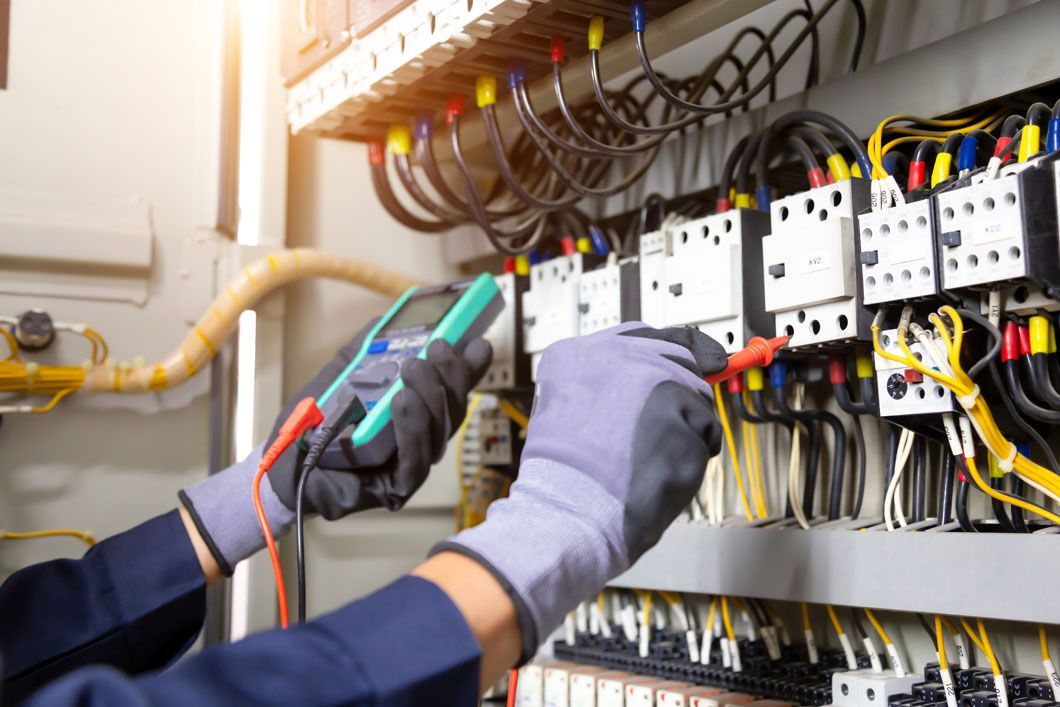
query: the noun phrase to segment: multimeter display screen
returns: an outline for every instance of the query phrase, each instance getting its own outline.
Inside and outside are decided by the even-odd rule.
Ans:
[[[423,326],[432,326],[438,324],[452,306],[463,294],[464,290],[448,290],[439,293],[410,298],[379,333],[383,335],[400,330]]]

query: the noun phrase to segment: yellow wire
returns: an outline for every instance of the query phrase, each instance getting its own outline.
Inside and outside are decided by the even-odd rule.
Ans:
[[[937,119],[925,118],[909,114],[898,114],[887,117],[879,123],[868,143],[868,153],[873,166],[872,178],[879,179],[888,176],[882,164],[883,133],[888,129],[894,132],[908,132],[917,129],[908,127],[889,127],[890,122],[909,122],[918,124],[922,126],[942,128],[955,128],[951,130],[925,131],[919,137],[927,137],[930,131],[939,136],[945,136],[951,133],[983,127],[997,120],[998,116],[993,114],[976,121],[974,116],[951,119]]]
[[[513,404],[507,400],[498,397],[497,405],[498,409],[524,430],[528,428],[529,422],[529,418]]]
[[[808,630],[812,628],[808,604],[805,602],[801,602],[801,608],[802,620],[803,628]]]
[[[981,654],[986,655],[986,650],[982,642],[979,638],[976,629],[971,626],[965,618],[960,617],[959,620],[966,633],[974,645]]]
[[[9,347],[9,355],[7,359],[8,361],[21,362],[18,344],[12,333],[5,328],[0,328],[0,334],[2,334],[6,341]]]
[[[61,528],[36,531],[22,532],[0,531],[0,539],[9,540],[35,539],[53,537],[73,537],[80,540],[90,547],[95,545],[98,542],[90,532],[73,529]]]
[[[749,464],[753,494],[756,498],[756,512],[759,518],[766,518],[768,514],[768,508],[766,500],[761,463],[760,447],[757,432],[757,425],[745,423],[744,434],[750,436],[750,447],[753,458]],[[755,414],[752,400],[749,391],[743,391],[742,396],[746,407],[751,413]]]
[[[1045,625],[1040,623],[1038,625],[1038,632],[1041,655],[1043,661],[1051,661],[1047,635]]]
[[[845,633],[833,606],[827,603],[825,606],[831,622],[838,636],[843,636]]]
[[[650,591],[645,593],[642,611],[642,625],[646,627],[650,625],[650,621],[652,606],[652,594]]]
[[[41,414],[47,413],[54,409],[58,402],[71,393],[75,392],[75,388],[69,388],[56,392],[49,402],[42,406],[30,408],[32,413]]]
[[[716,409],[721,423],[729,452],[732,459],[735,477],[742,505],[748,521],[753,521],[754,517],[748,502],[733,435],[720,385],[715,384],[714,388]]]
[[[727,637],[731,642],[736,640],[730,616],[727,598],[724,594],[721,598],[722,617]]]
[[[982,642],[983,651],[986,655],[991,666],[992,671],[994,675],[1001,675],[1002,673],[1000,665],[991,646],[988,634],[984,623],[981,619],[977,619],[977,624]]]
[[[457,432],[455,443],[455,464],[460,495],[455,511],[457,516],[456,525],[456,531],[463,529],[465,519],[464,514],[468,504],[469,486],[464,477],[464,445],[467,431],[474,416],[483,399],[483,394],[477,393],[470,398],[465,416]]]
[[[708,615],[705,630],[712,630],[717,610],[718,600],[716,597],[711,599],[708,610]]]
[[[877,619],[871,609],[865,608],[864,612],[885,645],[891,645],[892,641],[880,622]]]
[[[85,327],[82,335],[86,338],[93,342],[93,350],[95,353],[95,344],[98,343],[100,350],[100,355],[98,360],[94,359],[94,363],[104,363],[109,356],[109,348],[105,339],[98,331],[90,327]]]
[[[948,662],[947,658],[943,633],[943,626],[941,617],[936,613],[934,621],[938,656],[940,666],[948,666]]]

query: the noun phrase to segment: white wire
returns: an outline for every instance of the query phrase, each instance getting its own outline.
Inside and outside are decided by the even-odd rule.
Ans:
[[[903,528],[906,524],[900,503],[900,497],[896,494],[907,459],[912,446],[913,433],[904,428],[900,437],[896,456],[895,469],[886,491],[884,502],[884,518],[887,529],[892,532],[895,528],[893,510],[896,506],[900,524]]]
[[[793,427],[791,449],[789,458],[788,479],[788,497],[797,521],[803,529],[810,529],[809,521],[803,509],[800,490],[801,478],[801,425],[796,422]],[[801,409],[803,397],[804,387],[800,382],[795,384],[795,400],[793,404],[794,409]]]

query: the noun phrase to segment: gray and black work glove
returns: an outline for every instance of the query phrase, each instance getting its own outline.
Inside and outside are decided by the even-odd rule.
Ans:
[[[711,389],[703,377],[724,370],[727,355],[717,342],[692,328],[652,329],[636,321],[587,336],[560,341],[546,349],[538,370],[537,391],[518,476],[507,498],[491,504],[485,523],[464,531],[434,548],[433,553],[452,550],[473,558],[491,571],[512,597],[521,621],[524,661],[577,604],[601,590],[606,582],[623,572],[660,538],[663,532],[690,502],[701,484],[708,459],[720,450],[720,438]]]
[[[492,359],[492,348],[484,339],[470,341],[461,354],[445,341],[434,341],[428,346],[426,360],[410,359],[403,363],[400,374],[405,387],[392,398],[391,408],[397,451],[390,460],[374,468],[317,468],[306,483],[304,510],[333,520],[357,511],[380,507],[398,511],[426,479],[431,466],[443,457],[448,440],[465,418],[468,394],[483,376]],[[374,321],[359,332],[324,368],[285,405],[267,442],[242,461],[224,471],[181,491],[180,497],[222,570],[229,574],[236,563],[262,548],[264,543],[251,502],[251,484],[262,454],[297,403],[307,397],[318,398],[357,354]],[[285,531],[294,519],[295,496],[304,450],[293,444],[274,464],[261,486],[262,503],[274,535]]]

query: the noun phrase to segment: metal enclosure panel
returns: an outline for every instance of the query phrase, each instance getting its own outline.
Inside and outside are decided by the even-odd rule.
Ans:
[[[657,546],[647,552],[632,568],[612,582],[612,586],[796,601],[1026,621],[1060,623],[1060,607],[1043,587],[1059,586],[1060,564],[1041,561],[1055,553],[1060,542],[1055,535],[971,534],[936,532],[862,532],[843,530],[799,530],[738,527],[712,527],[680,520],[667,530]],[[985,572],[978,562],[941,562],[938,558],[995,557],[1004,571]]]
[[[858,239],[860,254],[859,271],[865,304],[869,305],[907,300],[935,295],[939,290],[935,230],[931,198],[883,210],[859,215]],[[871,263],[865,257],[871,255]]]

